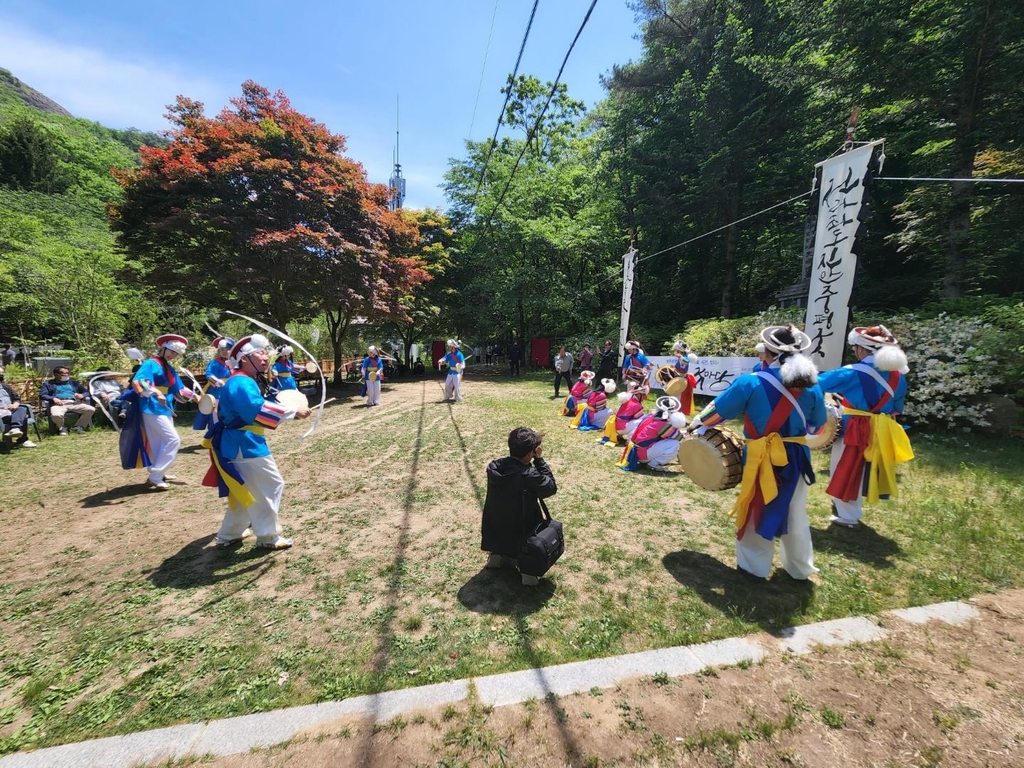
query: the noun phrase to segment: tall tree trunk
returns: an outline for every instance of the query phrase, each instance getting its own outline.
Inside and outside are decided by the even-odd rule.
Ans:
[[[981,97],[991,15],[992,0],[977,3],[973,11],[977,25],[972,31],[965,32],[970,38],[964,54],[961,85],[955,118],[953,177],[970,178],[973,174],[977,148],[975,125]],[[964,294],[967,252],[970,237],[970,220],[973,185],[968,182],[953,182],[951,189],[948,232],[948,251],[943,278],[943,295],[956,299]]]
[[[738,236],[737,225],[732,225],[726,231],[725,256],[723,260],[723,282],[720,313],[723,318],[730,318],[731,314],[735,288],[736,272],[736,253]],[[734,189],[730,192],[725,211],[727,222],[735,221],[738,217],[739,199],[740,195],[738,190]]]
[[[352,313],[339,307],[336,312],[327,309],[325,315],[331,340],[334,368],[332,383],[339,386],[342,382],[342,343],[352,318]]]

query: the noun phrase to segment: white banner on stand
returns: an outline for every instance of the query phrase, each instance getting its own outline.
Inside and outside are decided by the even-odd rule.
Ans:
[[[864,182],[872,152],[884,139],[867,144],[818,164],[822,170],[818,206],[814,258],[809,288],[805,328],[813,343],[808,355],[821,371],[837,368],[841,363],[849,312],[849,304],[856,268],[856,255],[853,248],[864,191]]]
[[[619,367],[621,368],[624,357],[624,349],[629,329],[632,290],[637,253],[636,249],[631,248],[623,257],[623,286],[620,322],[619,353]]]
[[[741,375],[752,372],[760,360],[756,357],[699,357],[696,362],[690,364],[689,371],[696,378],[695,394],[713,397],[725,391],[733,381]],[[674,365],[676,356],[648,356],[655,366]],[[659,390],[664,388],[651,377],[652,388]]]

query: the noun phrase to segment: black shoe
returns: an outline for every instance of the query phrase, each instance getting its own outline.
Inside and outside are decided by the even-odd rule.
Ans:
[[[748,571],[737,565],[737,570],[739,574],[747,580],[751,580],[757,582],[763,583],[767,580],[760,577]]]

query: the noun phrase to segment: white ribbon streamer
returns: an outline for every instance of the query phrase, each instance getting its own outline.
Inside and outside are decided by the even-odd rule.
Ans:
[[[300,343],[282,331],[245,315],[231,311],[226,311],[228,315],[233,315],[249,322],[266,331],[275,335],[296,347],[305,354],[308,360],[313,362],[320,376],[321,388],[321,398],[317,414],[311,427],[297,439],[301,440],[313,433],[322,417],[326,398],[326,379],[315,357]]]
[[[130,373],[105,371],[94,375],[89,379],[87,388],[91,396],[114,427],[117,432],[121,433],[121,427],[104,405],[103,398],[97,395],[93,390],[93,382],[98,379],[122,376],[130,376]]]

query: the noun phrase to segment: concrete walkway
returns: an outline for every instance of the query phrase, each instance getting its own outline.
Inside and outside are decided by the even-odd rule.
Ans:
[[[462,702],[469,696],[471,684],[480,703],[499,707],[553,694],[561,696],[597,689],[609,689],[627,679],[664,673],[674,677],[693,674],[705,668],[758,661],[774,654],[807,654],[816,645],[833,646],[884,640],[889,634],[876,618],[853,617],[786,629],[778,637],[734,638],[689,646],[664,649],[406,689],[197,724],[190,724],[13,754],[0,759],[0,768],[133,768],[153,762],[210,754],[221,756],[240,754],[288,741],[301,732],[344,717],[360,716],[379,724],[410,712]],[[976,609],[965,602],[947,602],[924,607],[896,610],[883,613],[917,625],[936,619],[957,626],[979,615]]]

